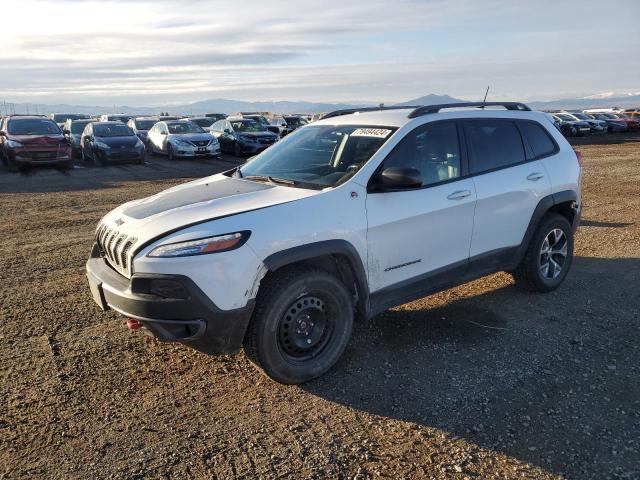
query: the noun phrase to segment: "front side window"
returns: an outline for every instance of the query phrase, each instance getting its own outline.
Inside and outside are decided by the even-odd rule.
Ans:
[[[531,121],[520,121],[518,124],[532,150],[535,157],[538,158],[544,157],[553,154],[556,150],[556,145],[550,137],[546,130],[542,126],[535,122]]]
[[[456,124],[452,122],[438,122],[418,127],[405,136],[384,161],[382,169],[392,167],[402,167],[415,168],[422,174],[423,187],[460,177],[461,171],[460,149]]]
[[[12,119],[8,121],[8,133],[14,135],[57,135],[61,133],[60,129],[56,123],[52,120],[43,118],[35,119],[28,119]]]
[[[525,152],[520,134],[514,122],[510,120],[494,119],[480,119],[476,120],[469,120],[464,122],[465,135],[471,151],[470,160],[470,173],[480,173],[521,163],[525,161]]]
[[[240,177],[260,176],[265,178],[272,177],[275,181],[280,180],[290,181],[294,187],[296,183],[311,188],[321,188],[339,185],[351,177],[373,156],[395,131],[395,127],[373,127],[350,125],[317,125],[300,129],[276,143],[242,167],[239,171]]]
[[[223,131],[224,129],[224,121],[217,121],[217,122],[213,124],[211,128],[216,131]]]

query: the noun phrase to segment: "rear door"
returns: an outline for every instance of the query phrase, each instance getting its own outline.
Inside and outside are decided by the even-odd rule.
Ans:
[[[458,124],[454,121],[426,123],[409,132],[383,162],[377,172],[390,167],[413,167],[420,171],[423,182],[422,188],[396,191],[373,192],[367,193],[366,208],[368,224],[368,265],[370,289],[374,292],[386,288],[402,288],[403,284],[413,284],[445,270],[456,269],[462,274],[466,269],[471,238],[474,208],[476,195],[473,180],[465,178],[466,168],[461,149]]]
[[[533,213],[540,200],[551,193],[551,185],[549,177],[539,157],[533,153],[516,121],[511,119],[481,118],[463,121],[466,141],[469,153],[469,166],[477,196],[470,253],[471,260],[477,260],[485,256],[489,259],[491,254],[505,253],[508,257],[510,248],[520,246]],[[551,140],[554,149],[556,144]]]

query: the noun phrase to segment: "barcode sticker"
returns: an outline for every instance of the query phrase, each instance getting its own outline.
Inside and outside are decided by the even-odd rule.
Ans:
[[[352,137],[361,136],[373,137],[380,138],[386,138],[392,131],[388,129],[372,128],[357,128],[351,135]]]

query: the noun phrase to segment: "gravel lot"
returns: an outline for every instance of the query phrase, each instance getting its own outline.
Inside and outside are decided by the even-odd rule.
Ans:
[[[242,353],[233,357],[208,357],[178,345],[161,344],[141,333],[128,331],[116,313],[101,314],[93,303],[83,273],[96,223],[105,212],[125,201],[149,195],[191,178],[228,169],[239,161],[171,162],[155,156],[147,164],[75,169],[67,173],[42,168],[25,175],[0,171],[1,235],[0,258],[0,478],[370,478],[571,478],[575,479],[640,478],[640,142],[622,141],[616,144],[582,145],[585,164],[583,225],[577,234],[575,264],[561,289],[546,295],[525,293],[513,286],[510,275],[500,273],[390,311],[356,327],[347,352],[334,370],[321,379],[302,386],[283,386],[272,382],[253,369]]]

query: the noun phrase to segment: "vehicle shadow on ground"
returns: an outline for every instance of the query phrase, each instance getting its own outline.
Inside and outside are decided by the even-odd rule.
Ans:
[[[219,159],[178,160],[169,162],[165,157],[153,156],[148,157],[145,163],[141,165],[129,163],[116,163],[103,166],[96,166],[77,160],[72,169],[64,170],[55,167],[39,166],[33,167],[17,172],[10,172],[5,168],[0,167],[0,193],[34,193],[64,191],[81,191],[106,188],[110,188],[119,183],[134,181],[159,181],[184,178],[203,177],[221,172],[242,164],[246,160],[227,155]]]
[[[572,137],[566,138],[572,146],[588,145],[621,144],[631,142],[640,142],[640,132],[634,131],[632,132],[612,133],[597,135],[590,135],[582,137]]]
[[[640,425],[637,416],[640,387],[637,377],[640,353],[637,343],[640,303],[640,259],[576,258],[571,272],[561,288],[546,295],[526,292],[512,284],[477,296],[455,299],[438,308],[423,307],[421,303],[385,313],[355,328],[352,340],[343,358],[332,372],[301,387],[313,394],[358,410],[440,429],[479,445],[572,478],[604,478],[614,472],[638,478]],[[592,465],[597,458],[602,472],[582,471],[582,465]]]

